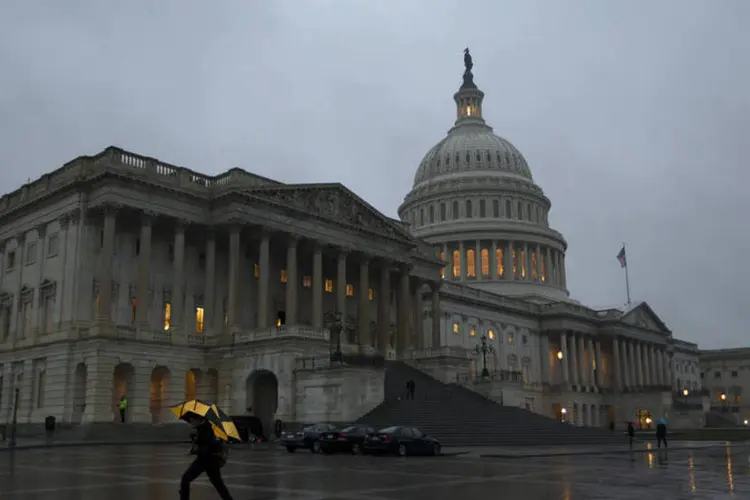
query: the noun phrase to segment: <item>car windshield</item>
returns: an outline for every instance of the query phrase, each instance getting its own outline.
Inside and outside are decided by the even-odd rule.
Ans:
[[[398,428],[399,427],[391,426],[393,427],[388,427],[380,430],[379,433],[388,434],[395,433]]]
[[[343,433],[355,431],[358,428],[355,426],[349,426],[344,428],[340,431]]]

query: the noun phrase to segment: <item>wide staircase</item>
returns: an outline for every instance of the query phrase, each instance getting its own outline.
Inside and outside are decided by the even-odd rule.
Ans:
[[[44,424],[26,424],[20,427],[17,434],[19,438],[45,439],[50,438],[53,442],[63,443],[86,442],[86,443],[103,442],[116,444],[123,443],[159,443],[190,442],[191,428],[187,423],[179,422],[165,424],[131,423],[94,423],[79,425],[61,425],[49,436],[44,429]]]
[[[382,428],[393,425],[413,426],[437,438],[446,446],[510,446],[594,444],[624,442],[623,434],[601,429],[577,427],[516,407],[503,406],[457,384],[445,384],[402,362],[388,362],[386,366],[385,389],[385,401],[359,419],[357,423],[365,423],[377,428]],[[415,382],[415,400],[406,399],[406,384],[410,379]]]

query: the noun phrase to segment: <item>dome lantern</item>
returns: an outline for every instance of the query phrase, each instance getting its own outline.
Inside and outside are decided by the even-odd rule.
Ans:
[[[454,98],[457,108],[457,118],[454,126],[459,126],[465,124],[470,124],[485,125],[482,115],[482,102],[485,94],[477,87],[473,80],[473,74],[471,70],[473,67],[473,61],[468,48],[464,49],[464,58],[465,70],[463,76],[463,83],[458,92],[454,93]]]

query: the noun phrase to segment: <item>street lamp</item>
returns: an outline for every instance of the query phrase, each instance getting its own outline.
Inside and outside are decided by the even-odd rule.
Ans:
[[[341,335],[343,328],[342,317],[341,313],[337,311],[334,315],[334,321],[331,327],[336,338],[336,351],[333,353],[332,360],[338,360],[340,364],[342,361]]]
[[[8,445],[10,449],[16,448],[17,419],[18,408],[19,404],[20,388],[15,388],[14,395],[14,406],[10,432],[10,439]]]
[[[689,391],[686,387],[685,389],[683,389],[682,393],[684,397],[684,402],[687,406],[687,396],[689,395]]]
[[[563,354],[561,350],[557,352],[557,356],[558,360],[562,360],[563,358]]]
[[[565,422],[566,420],[567,409],[566,408],[562,408],[561,411],[561,416],[562,414],[561,421]]]
[[[483,361],[483,367],[481,376],[484,378],[489,377],[489,371],[487,365],[486,357],[488,353],[494,353],[495,351],[493,346],[487,344],[487,337],[483,335],[481,338],[481,343],[476,346],[475,347],[474,351],[477,355],[481,354]]]

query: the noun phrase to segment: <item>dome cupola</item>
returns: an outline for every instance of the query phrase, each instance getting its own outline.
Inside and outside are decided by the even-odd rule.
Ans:
[[[534,181],[527,162],[517,148],[507,140],[495,134],[483,117],[483,102],[485,95],[474,82],[473,60],[469,50],[465,48],[463,82],[453,97],[456,105],[456,121],[446,136],[426,153],[417,170],[412,188],[399,208],[399,217],[409,224],[413,234],[436,246],[445,262],[444,278],[507,295],[544,295],[559,299],[567,296],[564,267],[565,241],[561,234],[549,227],[547,218],[551,203]]]

